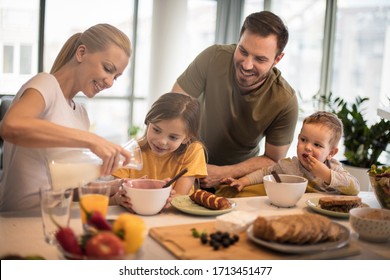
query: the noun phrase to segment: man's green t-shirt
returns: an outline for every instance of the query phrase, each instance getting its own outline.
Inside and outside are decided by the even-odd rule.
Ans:
[[[201,122],[201,139],[205,145],[208,153],[208,163],[219,165],[234,164],[259,155],[259,143],[265,136],[267,143],[277,146],[287,145],[292,142],[298,115],[298,105],[295,93],[291,86],[286,82],[277,68],[272,69],[269,76],[259,89],[248,94],[241,94],[236,84],[234,76],[233,57],[236,45],[214,45],[201,52],[177,80],[178,83],[183,90],[200,101],[202,107]]]

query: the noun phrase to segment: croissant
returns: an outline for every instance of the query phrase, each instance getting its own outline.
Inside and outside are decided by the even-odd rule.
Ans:
[[[197,204],[212,210],[219,210],[231,208],[231,204],[230,203],[227,199],[223,197],[219,197],[209,192],[203,190],[197,189],[191,196],[190,194],[190,199],[196,203]]]

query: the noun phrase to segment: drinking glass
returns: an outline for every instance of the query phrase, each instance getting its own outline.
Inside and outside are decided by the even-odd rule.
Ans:
[[[93,181],[80,186],[78,190],[79,190],[79,196],[80,210],[82,222],[84,226],[86,223],[86,212],[97,211],[101,213],[103,217],[106,217],[108,209],[109,200],[110,192],[110,186],[106,182],[102,181]]]
[[[122,147],[129,152],[130,152],[131,156],[130,162],[125,166],[123,166],[123,167],[131,169],[141,170],[143,167],[143,163],[142,158],[141,149],[138,143],[135,139],[131,139],[125,144]],[[120,165],[123,165],[124,158],[121,158],[120,163]]]
[[[69,227],[71,205],[73,197],[73,190],[69,188],[67,189],[54,190],[48,187],[41,187],[40,190],[40,200],[42,219],[43,230],[45,241],[49,244],[55,244],[56,240],[55,235],[59,227]]]

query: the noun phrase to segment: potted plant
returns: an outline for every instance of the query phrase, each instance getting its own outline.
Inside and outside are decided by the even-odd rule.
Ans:
[[[332,92],[328,96],[320,96],[321,100],[328,106],[331,111],[337,115],[342,122],[344,127],[344,145],[345,149],[344,154],[345,157],[344,166],[349,166],[357,168],[362,168],[364,171],[364,176],[367,180],[365,184],[369,185],[367,172],[373,164],[378,165],[382,164],[378,160],[383,151],[385,151],[390,141],[390,121],[383,119],[369,126],[365,117],[365,109],[364,104],[370,99],[367,97],[356,97],[355,101],[351,104],[347,103],[342,97],[333,97]],[[358,178],[361,184],[361,189],[365,187],[359,178]]]

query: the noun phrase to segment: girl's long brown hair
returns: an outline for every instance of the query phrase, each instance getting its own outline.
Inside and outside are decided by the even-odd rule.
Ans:
[[[184,143],[175,151],[175,155],[180,155],[184,153],[189,145],[194,142],[199,140],[200,112],[200,105],[197,99],[195,99],[191,96],[179,93],[170,92],[160,96],[153,104],[146,116],[144,122],[146,126],[152,123],[156,123],[163,120],[169,120],[178,118],[183,120],[185,124],[188,141]],[[148,144],[146,140],[146,135],[144,135],[140,142],[141,149],[147,148]]]

